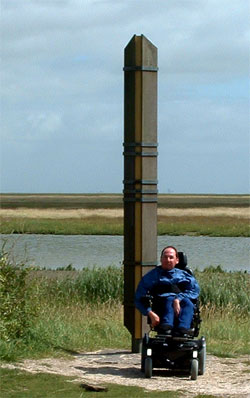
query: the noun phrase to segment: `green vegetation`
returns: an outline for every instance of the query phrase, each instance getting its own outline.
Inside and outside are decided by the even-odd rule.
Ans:
[[[106,398],[158,398],[177,398],[181,395],[175,392],[157,391],[150,392],[138,387],[134,387],[110,384],[104,386],[109,390],[105,392],[100,392],[86,391],[81,385],[83,384],[79,381],[75,381],[73,377],[60,376],[49,374],[37,373],[39,374],[32,374],[16,370],[0,369],[1,384],[0,389],[1,396],[5,398],[60,398],[64,397],[71,398],[83,398],[87,396],[89,398],[98,398],[103,396]],[[200,395],[199,398],[206,397]]]
[[[202,311],[202,332],[206,335],[209,351],[214,354],[220,356],[229,356],[238,353],[250,353],[250,348],[249,332],[250,322],[249,316],[250,308],[250,300],[249,296],[250,280],[250,275],[242,272],[235,272],[231,273],[223,272],[220,267],[215,268],[210,267],[201,272],[196,272],[196,276],[201,286],[201,291],[200,300]]]
[[[123,290],[123,269],[112,266],[104,268],[83,269],[82,271],[44,271],[23,269],[23,265],[13,265],[13,270],[6,253],[0,260],[0,294],[2,301],[0,308],[0,358],[7,360],[48,355],[66,355],[73,352],[93,350],[107,348],[130,348],[131,339],[129,333],[123,325],[123,308],[122,304]],[[201,287],[200,303],[203,320],[201,334],[205,334],[208,342],[208,351],[218,355],[234,355],[250,353],[249,344],[249,333],[250,321],[248,315],[250,308],[249,291],[250,275],[242,272],[227,273],[218,268],[209,268],[202,272],[195,272]]]
[[[27,208],[58,208],[69,209],[84,208],[88,209],[123,208],[123,196],[120,194],[1,194],[1,208],[11,208],[13,209],[22,207]],[[179,194],[158,194],[158,206],[165,208],[197,208],[220,207],[249,207],[250,203],[250,195],[225,195]]]
[[[85,269],[81,272],[73,271],[34,271],[26,269],[25,284],[23,278],[23,265],[12,264],[14,268],[10,271],[12,265],[6,252],[0,259],[0,296],[3,300],[0,309],[0,358],[7,360],[13,360],[20,357],[51,354],[58,355],[80,349],[84,351],[105,348],[128,348],[130,340],[129,334],[122,324],[122,304],[123,274],[121,269],[109,266],[105,269]],[[21,277],[22,283],[17,282]]]
[[[22,264],[17,265],[10,262],[7,254],[2,254],[0,261],[0,338],[4,341],[8,342],[16,339],[20,339],[24,337],[26,333],[26,331],[30,329],[32,324],[32,320],[35,315],[35,309],[33,300],[32,289],[27,284],[27,277],[29,270]]]
[[[95,217],[89,217],[82,219],[53,219],[31,218],[4,218],[1,223],[0,232],[5,234],[16,233],[47,234],[66,235],[123,235],[123,220],[115,218]]]
[[[3,218],[0,227],[0,233],[8,234],[15,233],[47,234],[68,235],[123,235],[123,222],[122,218],[111,218],[98,216],[100,217],[90,217],[82,219],[53,219],[31,218]],[[199,216],[189,217],[185,216],[181,217],[158,217],[158,235],[189,235],[198,236],[203,235],[221,237],[219,236],[250,237],[250,225],[249,220],[243,218],[235,220],[233,217],[203,217]]]
[[[123,204],[122,195],[120,194],[1,194],[1,208],[11,208],[13,209],[22,207],[23,208],[35,208],[44,209],[48,208],[67,209],[94,209],[103,208],[101,209],[110,208],[122,208]]]
[[[250,284],[250,275],[245,272],[224,272],[219,265],[217,268],[209,267],[201,272],[195,271],[195,275],[201,286],[200,302],[202,307],[210,309],[212,308],[219,309],[223,311],[228,308],[234,309],[241,315],[246,316],[250,311],[250,300],[249,296]]]
[[[24,215],[13,216],[2,215],[1,219],[0,232],[5,234],[18,233],[80,235],[123,235],[123,217],[113,217],[105,216],[105,210],[112,209],[123,209],[123,196],[119,194],[53,194],[1,194],[1,209],[28,209],[32,211],[36,209],[54,209],[54,214],[49,217],[43,216],[38,216],[34,213],[29,213],[29,218]],[[177,213],[170,216],[158,215],[158,235],[182,235],[235,236],[250,237],[250,225],[248,217],[237,217],[237,223],[230,209],[235,208],[248,210],[250,203],[250,195],[186,195],[160,194],[158,198],[158,209],[165,209],[204,209],[202,216],[195,214],[187,216]],[[61,219],[57,217],[57,210],[64,210],[81,209],[103,209],[102,215],[85,216],[81,218],[69,217]],[[224,216],[208,213],[204,210],[210,208],[228,208],[228,214]]]
[[[171,235],[175,236],[182,235],[187,235],[198,236],[202,235],[206,236],[227,237],[250,237],[250,224],[248,219],[246,218],[237,219],[236,223],[234,217],[198,216],[184,216],[180,217],[174,216],[176,217],[158,217],[158,235]]]

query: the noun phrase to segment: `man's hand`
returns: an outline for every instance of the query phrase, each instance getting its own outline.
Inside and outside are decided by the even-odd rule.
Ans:
[[[150,317],[151,323],[153,327],[157,326],[160,322],[160,319],[158,315],[152,311],[149,311],[148,316]]]
[[[180,312],[180,300],[178,299],[174,299],[173,304],[174,311],[176,316],[178,317]]]

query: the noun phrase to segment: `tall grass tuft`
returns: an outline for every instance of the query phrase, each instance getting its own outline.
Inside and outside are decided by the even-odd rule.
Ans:
[[[250,306],[249,288],[250,286],[250,275],[245,272],[225,272],[219,267],[210,267],[201,272],[195,273],[201,287],[200,300],[202,319],[201,333],[205,335],[208,343],[208,351],[216,355],[223,356],[232,356],[244,353],[249,355],[250,351],[249,336],[250,320],[249,316]]]
[[[200,301],[201,305],[207,308],[225,309],[225,308],[229,307],[238,314],[245,315],[249,314],[250,308],[249,290],[250,286],[250,275],[244,272],[225,272],[219,267],[216,268],[210,267],[201,272],[196,272],[195,274],[201,286]]]
[[[122,302],[123,298],[123,269],[113,266],[109,266],[105,267],[101,267],[85,268],[81,271],[76,271],[73,278],[67,276],[67,272],[65,272],[60,275],[64,276],[60,279],[49,279],[45,276],[39,292],[40,296],[58,302],[59,299],[61,303],[66,304],[71,302],[76,303],[84,303],[86,302],[96,304],[110,302]]]

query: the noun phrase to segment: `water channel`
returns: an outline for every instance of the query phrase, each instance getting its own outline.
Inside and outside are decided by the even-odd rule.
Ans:
[[[26,261],[28,264],[48,269],[55,269],[59,267],[65,267],[70,264],[77,269],[81,269],[85,267],[114,265],[121,266],[123,259],[123,236],[69,235],[48,235],[26,234],[20,235],[0,235],[0,248],[5,242],[5,249],[11,252],[17,261]],[[158,237],[158,260],[162,248],[167,245],[175,245],[179,251],[183,251],[187,254],[189,266],[193,269],[197,269],[202,270],[210,265],[215,266],[219,265],[226,271],[245,271],[250,272],[250,238],[233,237],[175,236],[165,236]]]

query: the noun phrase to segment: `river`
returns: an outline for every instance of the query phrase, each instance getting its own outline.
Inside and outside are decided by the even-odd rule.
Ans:
[[[1,248],[5,241],[5,249],[11,252],[17,261],[25,261],[27,264],[44,268],[56,269],[58,267],[64,267],[70,264],[77,269],[81,269],[85,267],[114,265],[119,266],[123,263],[123,236],[69,235],[68,236],[62,235],[14,234],[16,235],[0,235],[0,240]],[[175,245],[179,251],[183,251],[187,254],[189,266],[193,269],[197,269],[202,270],[211,265],[216,266],[220,265],[225,271],[239,271],[241,270],[250,272],[250,238],[233,237],[177,236],[158,236],[158,260],[162,249],[166,245]]]

